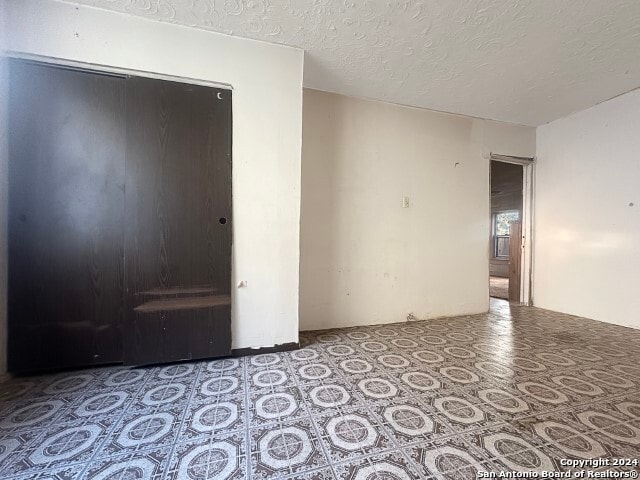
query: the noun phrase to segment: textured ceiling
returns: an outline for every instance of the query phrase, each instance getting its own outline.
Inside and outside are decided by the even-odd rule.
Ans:
[[[65,0],[145,17],[245,37],[300,47],[306,51],[304,80],[305,86],[333,92],[456,113],[536,126],[585,108],[640,86],[640,0],[272,0]]]

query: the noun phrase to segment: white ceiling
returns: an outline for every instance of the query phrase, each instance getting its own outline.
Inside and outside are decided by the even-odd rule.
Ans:
[[[145,17],[245,37],[300,47],[306,51],[304,76],[305,86],[343,94],[528,125],[536,126],[585,108],[640,86],[640,0],[230,0],[66,0]]]

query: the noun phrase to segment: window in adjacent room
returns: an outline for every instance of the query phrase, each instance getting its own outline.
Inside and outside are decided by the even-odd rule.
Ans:
[[[510,222],[519,220],[519,211],[516,210],[512,211],[505,211],[494,214],[493,221],[494,240],[493,251],[495,258],[503,258],[508,259],[509,255],[510,223]]]

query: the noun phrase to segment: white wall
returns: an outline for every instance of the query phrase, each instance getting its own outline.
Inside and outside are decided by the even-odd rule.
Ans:
[[[537,135],[537,149],[534,294],[534,304],[540,307],[622,325],[640,327],[640,89],[538,128]]]
[[[483,312],[488,310],[488,276],[490,221],[489,176],[489,153],[519,156],[535,156],[535,129],[358,99],[306,89],[304,93],[300,295],[300,325],[302,330],[404,321],[409,311],[422,318]],[[402,209],[402,196],[410,196],[410,208]]]
[[[86,7],[49,1],[22,0],[18,2],[6,2],[7,28],[3,29],[8,50],[14,52],[229,84],[233,87],[233,168],[234,250],[233,269],[235,281],[246,280],[249,286],[233,291],[233,347],[238,348],[271,345],[298,341],[299,238],[302,96],[303,51],[292,48],[247,40]]]

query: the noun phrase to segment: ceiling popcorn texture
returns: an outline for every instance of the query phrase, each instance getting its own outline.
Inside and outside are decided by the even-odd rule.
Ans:
[[[634,0],[348,0],[64,0],[120,12],[232,35],[298,47],[305,50],[304,86],[342,94],[533,126],[543,124],[634,89],[640,86],[640,1]]]

